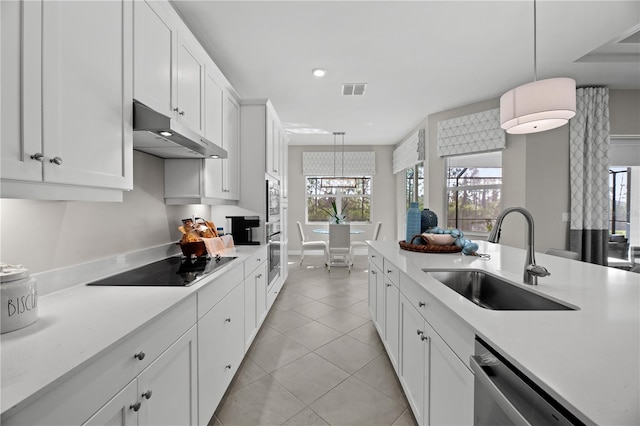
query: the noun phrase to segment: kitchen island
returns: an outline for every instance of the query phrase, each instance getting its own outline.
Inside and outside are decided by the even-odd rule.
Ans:
[[[370,242],[370,254],[384,258],[385,275],[395,267],[399,270],[400,292],[403,292],[403,277],[414,282],[431,297],[445,307],[449,314],[490,345],[535,383],[548,393],[581,421],[587,424],[612,425],[640,425],[640,276],[629,272],[537,253],[537,264],[544,266],[552,273],[549,277],[540,278],[537,286],[522,285],[525,250],[480,241],[479,252],[489,254],[491,259],[459,254],[419,253],[401,250],[396,242],[375,242]],[[572,310],[542,311],[501,311],[484,309],[468,300],[423,271],[423,269],[468,270],[480,270],[501,277],[519,286],[576,308]],[[393,266],[387,272],[387,264]]]

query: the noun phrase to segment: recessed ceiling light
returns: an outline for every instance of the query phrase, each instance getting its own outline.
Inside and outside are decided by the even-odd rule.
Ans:
[[[322,77],[326,74],[326,70],[322,68],[316,68],[312,70],[313,75],[317,77]]]

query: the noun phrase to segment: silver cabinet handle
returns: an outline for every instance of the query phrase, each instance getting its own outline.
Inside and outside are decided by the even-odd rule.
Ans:
[[[419,301],[418,304],[419,307],[424,307],[425,305],[425,303],[421,301]]]
[[[152,394],[152,391],[150,390],[145,391],[147,392],[142,393],[142,395],[141,396],[147,399],[147,400],[151,398]]]
[[[393,270],[389,269],[387,269],[387,273],[389,274],[393,272]]]
[[[34,160],[39,162],[43,162],[44,158],[44,155],[41,153],[36,153],[30,156],[30,158]]]
[[[226,317],[225,322],[230,323],[231,323],[231,318],[227,318]]]
[[[428,336],[424,335],[421,335],[421,340],[423,341],[428,340]]]
[[[378,274],[375,272],[377,271],[372,270],[371,269],[371,273],[374,275]]]
[[[179,110],[180,109],[176,107],[172,109],[174,112],[178,112]]]
[[[262,274],[257,274],[259,275],[256,275],[257,280],[258,279],[262,277]]]
[[[138,353],[134,354],[134,358],[136,358],[141,361],[142,360],[145,358],[146,354],[142,351],[141,351]]]
[[[184,111],[180,111],[179,114],[179,115],[184,116],[185,114],[185,112]]]
[[[230,370],[232,366],[230,365],[232,364],[227,364],[225,367],[225,369],[229,369]]]
[[[391,284],[387,283],[386,285],[387,287],[391,287]]]
[[[419,329],[417,331],[417,335],[423,335],[424,333],[424,331]]]
[[[63,159],[57,156],[52,159],[50,159],[50,163],[56,164],[57,165],[61,165],[63,161],[61,160]]]
[[[130,409],[133,409],[133,411],[138,412],[141,406],[141,401],[140,403],[139,401],[134,404],[132,404],[130,405]]]
[[[257,261],[258,263],[261,262],[261,258],[257,258]]]

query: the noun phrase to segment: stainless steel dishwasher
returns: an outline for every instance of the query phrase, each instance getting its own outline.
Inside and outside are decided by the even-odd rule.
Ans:
[[[475,375],[474,394],[474,426],[523,425],[580,425],[584,424],[546,392],[534,383],[496,351],[479,338],[475,340],[475,355],[470,358],[471,367]]]

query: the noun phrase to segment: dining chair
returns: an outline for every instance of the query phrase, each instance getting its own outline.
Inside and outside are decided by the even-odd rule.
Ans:
[[[550,248],[544,251],[545,254],[566,258],[574,260],[580,260],[580,256],[579,253],[571,251],[564,250],[558,249]]]
[[[330,273],[331,266],[347,266],[349,273],[351,268],[350,253],[350,224],[329,224],[329,237],[328,254],[329,256],[327,264]]]
[[[352,241],[350,244],[350,259],[352,266],[355,253],[355,249],[360,248],[366,248],[368,244],[364,241]],[[371,240],[375,241],[378,239],[382,223],[381,221],[376,223]]]
[[[323,254],[325,258],[325,265],[327,262],[327,242],[319,240],[307,240],[304,233],[301,223],[297,220],[297,224],[299,235],[301,242],[301,252],[300,265],[301,267],[304,259],[304,253],[305,249],[319,249],[323,250]]]

